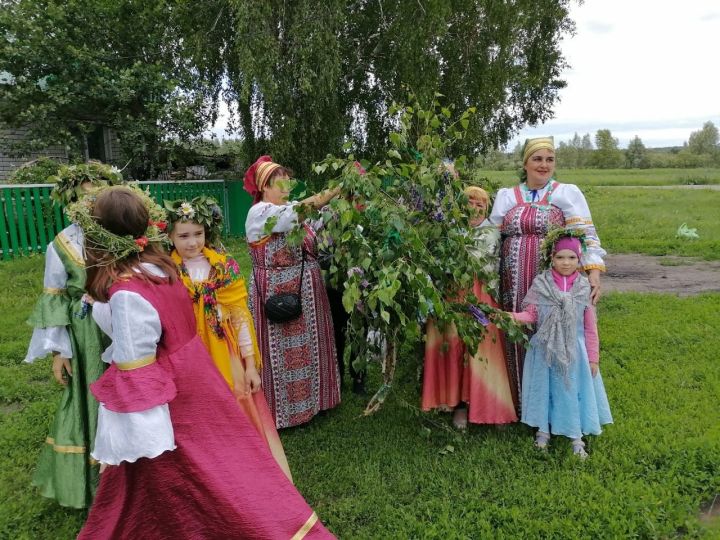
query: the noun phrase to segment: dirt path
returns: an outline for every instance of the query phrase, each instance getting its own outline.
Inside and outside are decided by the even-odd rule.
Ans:
[[[685,184],[679,185],[674,184],[672,185],[649,185],[641,186],[637,185],[635,186],[631,185],[611,186],[598,186],[596,187],[608,188],[631,189],[639,188],[644,189],[685,189],[694,190],[703,189],[716,191],[720,190],[720,184],[683,185]]]
[[[602,291],[674,293],[684,297],[705,292],[720,292],[720,261],[705,261],[695,258],[668,256],[650,256],[638,254],[618,254],[607,256],[605,260],[608,270],[602,277]]]

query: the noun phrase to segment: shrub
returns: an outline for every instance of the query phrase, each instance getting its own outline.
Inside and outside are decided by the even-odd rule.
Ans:
[[[29,162],[23,165],[14,171],[8,180],[9,183],[18,184],[29,184],[52,183],[48,178],[57,174],[62,163],[47,157],[42,157]]]

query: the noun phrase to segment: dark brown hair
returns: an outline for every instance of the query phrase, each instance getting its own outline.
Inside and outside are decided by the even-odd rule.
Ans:
[[[283,166],[279,166],[271,173],[266,182],[264,187],[268,187],[272,185],[273,181],[277,178],[284,177],[292,178],[293,174],[292,170],[288,168]]]
[[[87,277],[86,290],[96,299],[103,302],[108,301],[108,292],[111,285],[117,280],[132,277],[155,283],[174,282],[177,278],[177,270],[173,260],[158,245],[148,244],[142,252],[134,253],[123,259],[116,260],[114,253],[91,248],[86,241],[87,267]],[[103,228],[112,233],[122,236],[127,235],[138,238],[144,235],[148,227],[149,215],[141,199],[129,189],[119,186],[101,192],[94,205],[93,216]],[[143,267],[141,263],[153,263],[166,274],[167,278],[156,276]]]

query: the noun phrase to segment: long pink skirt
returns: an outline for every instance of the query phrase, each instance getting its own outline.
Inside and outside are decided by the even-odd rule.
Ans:
[[[466,348],[453,325],[448,328],[444,334],[440,333],[433,321],[429,320],[427,324],[422,397],[422,410],[427,411],[438,408],[451,410],[463,402],[467,403],[469,422],[479,424],[500,424],[516,422],[517,418],[511,394],[502,336],[494,324],[488,325],[486,337],[479,345],[476,354],[472,356],[466,355]],[[496,307],[498,306],[479,281],[475,280],[472,293],[482,302]]]
[[[177,448],[152,459],[142,458],[134,462],[108,467],[101,476],[100,484],[86,523],[80,534],[79,539],[142,539],[155,540],[243,538],[248,539],[333,538],[278,465],[266,443],[236,403],[231,391],[214,365],[198,337],[182,350],[157,360],[163,369],[172,373],[178,395],[169,402]]]

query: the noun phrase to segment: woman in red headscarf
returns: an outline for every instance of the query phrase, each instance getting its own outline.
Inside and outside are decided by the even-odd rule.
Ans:
[[[339,377],[331,314],[326,291],[318,262],[314,229],[308,224],[300,223],[295,208],[296,202],[287,202],[294,182],[291,178],[291,171],[275,162],[268,156],[262,156],[245,172],[244,187],[255,199],[246,219],[246,233],[253,265],[250,289],[250,308],[253,314],[260,352],[263,359],[262,382],[267,401],[278,429],[305,423],[322,410],[333,408],[340,402]],[[302,309],[299,316],[286,322],[271,322],[266,315],[265,303],[271,296],[299,291]],[[339,191],[331,190],[314,195],[300,202],[318,207],[325,206]],[[304,227],[306,234],[301,246],[292,246],[287,241],[287,233],[299,227]]]

